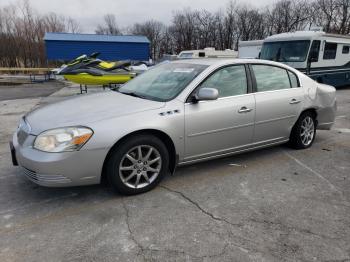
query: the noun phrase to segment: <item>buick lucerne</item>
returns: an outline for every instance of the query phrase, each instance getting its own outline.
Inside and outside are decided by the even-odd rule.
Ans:
[[[23,168],[23,173],[32,181],[40,185],[56,187],[94,184],[99,183],[104,177],[120,194],[135,194],[145,192],[155,187],[167,173],[173,173],[178,166],[284,143],[288,143],[292,148],[303,149],[310,147],[315,139],[316,129],[330,129],[334,122],[336,109],[336,95],[333,87],[318,83],[296,70],[283,64],[261,60],[235,60],[199,59],[193,60],[176,61],[159,65],[130,81],[117,90],[76,97],[37,109],[27,114],[22,118],[10,144],[13,162]]]

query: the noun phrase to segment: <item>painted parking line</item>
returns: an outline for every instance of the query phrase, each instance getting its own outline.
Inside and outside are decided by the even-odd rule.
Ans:
[[[302,162],[293,156],[289,153],[285,151],[284,150],[285,155],[286,155],[291,159],[295,161],[295,162],[309,171],[328,184],[331,189],[343,195],[342,191],[340,190],[334,185],[326,178],[318,172],[313,169]]]
[[[331,129],[342,133],[350,133],[350,129],[348,128],[335,128]]]
[[[341,116],[336,116],[336,119],[347,118],[347,115],[339,115]]]
[[[246,168],[247,166],[243,164],[240,164],[230,163],[229,166],[234,166]]]

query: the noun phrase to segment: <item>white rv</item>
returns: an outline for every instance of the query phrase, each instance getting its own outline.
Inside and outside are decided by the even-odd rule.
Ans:
[[[253,40],[249,41],[239,41],[238,48],[238,57],[241,58],[259,58],[261,50],[264,40]]]
[[[202,58],[237,58],[238,56],[237,52],[233,50],[229,49],[223,50],[215,50],[215,48],[212,48],[208,47],[210,48],[205,48],[201,50],[188,50],[180,52],[178,56],[178,59],[183,59]]]
[[[341,86],[350,85],[350,35],[340,35],[330,34],[320,31],[298,31],[291,33],[284,33],[271,36],[265,39],[262,47],[260,59],[271,60],[281,62],[291,66],[301,71],[306,73],[312,78],[319,82],[329,84],[335,86]]]

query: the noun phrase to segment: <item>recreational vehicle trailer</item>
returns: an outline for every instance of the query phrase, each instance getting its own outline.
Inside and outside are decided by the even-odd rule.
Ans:
[[[338,87],[341,86],[350,85],[350,35],[344,35],[329,34],[321,31],[298,31],[291,33],[284,33],[271,36],[265,39],[263,45],[260,58],[263,59],[276,61],[284,63],[301,71],[307,74],[316,81]]]
[[[238,57],[241,58],[259,58],[261,50],[264,40],[253,40],[249,41],[239,41],[238,46]]]
[[[178,59],[183,59],[202,58],[237,58],[238,56],[237,52],[233,50],[229,49],[223,50],[215,50],[215,48],[212,48],[208,47],[210,48],[205,48],[201,50],[188,50],[180,52],[178,56]]]

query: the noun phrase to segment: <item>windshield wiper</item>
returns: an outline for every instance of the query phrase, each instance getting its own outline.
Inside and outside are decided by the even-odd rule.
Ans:
[[[120,92],[119,90],[120,93],[131,96],[140,98],[145,99],[147,99],[145,96],[138,94],[134,92]]]
[[[138,93],[132,92],[134,91],[128,92],[122,92],[118,90],[116,91],[122,94],[128,95],[136,97],[147,100],[157,101],[160,102],[164,102],[164,100],[160,98],[147,95],[143,95]]]

